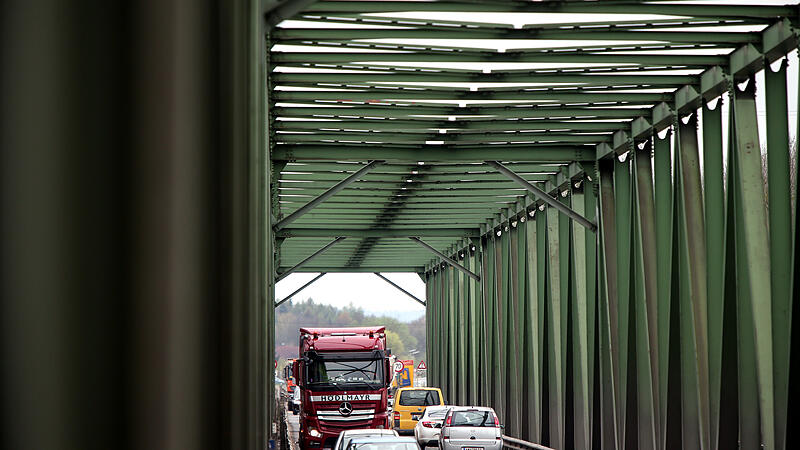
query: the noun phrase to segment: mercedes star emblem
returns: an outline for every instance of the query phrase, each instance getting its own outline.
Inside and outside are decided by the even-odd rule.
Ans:
[[[341,403],[338,410],[342,416],[348,416],[352,413],[353,409],[352,404],[348,402],[344,402],[342,403]]]

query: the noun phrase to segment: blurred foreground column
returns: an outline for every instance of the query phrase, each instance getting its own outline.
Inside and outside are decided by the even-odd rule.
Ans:
[[[150,449],[265,448],[272,382],[272,338],[266,323],[271,316],[272,290],[266,283],[271,245],[263,187],[269,184],[264,137],[264,43],[259,2],[147,1],[138,4],[11,0],[0,5],[0,141],[2,262],[2,345],[3,445],[16,449],[146,448]]]

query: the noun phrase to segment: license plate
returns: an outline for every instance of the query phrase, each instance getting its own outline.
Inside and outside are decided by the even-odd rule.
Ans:
[[[462,447],[462,450],[483,450],[483,448],[481,447]]]
[[[420,418],[422,414],[420,413],[415,413],[417,414],[412,413],[411,416],[412,420],[414,420],[418,421]]]

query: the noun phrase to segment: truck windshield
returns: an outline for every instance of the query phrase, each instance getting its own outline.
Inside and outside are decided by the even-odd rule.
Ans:
[[[329,360],[322,358],[314,358],[309,365],[307,373],[308,377],[308,383],[314,385],[332,385],[337,386],[348,384],[366,384],[371,388],[377,388],[382,386],[383,382],[383,359],[356,359],[352,360],[342,359]]]

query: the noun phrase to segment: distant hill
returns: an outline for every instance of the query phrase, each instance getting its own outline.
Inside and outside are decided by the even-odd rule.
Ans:
[[[426,359],[425,315],[413,312],[384,312],[380,315],[367,313],[363,309],[351,306],[343,308],[315,303],[310,297],[307,301],[287,302],[276,309],[276,327],[275,332],[276,356],[280,361],[298,356],[299,327],[347,327],[381,325],[386,326],[389,346],[400,359]]]

